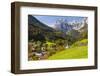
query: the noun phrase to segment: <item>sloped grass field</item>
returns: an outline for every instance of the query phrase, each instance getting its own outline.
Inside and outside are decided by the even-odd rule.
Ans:
[[[88,42],[88,40],[87,39],[83,39],[83,40],[75,42],[71,47],[82,46],[87,46]]]
[[[74,59],[87,58],[88,56],[87,46],[80,46],[82,47],[77,47],[66,49],[62,51],[55,54],[56,55],[51,56],[48,58],[49,60],[60,59]]]
[[[75,59],[88,58],[88,50],[87,43],[88,43],[87,39],[83,39],[83,40],[75,42],[71,47],[56,53],[56,54],[53,55],[48,58],[49,60],[53,60],[56,59],[54,60],[61,59]]]

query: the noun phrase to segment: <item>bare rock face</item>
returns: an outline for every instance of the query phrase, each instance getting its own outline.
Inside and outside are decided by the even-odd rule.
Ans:
[[[86,29],[87,27],[87,25],[88,23],[86,22],[88,22],[87,19],[88,18],[83,18],[85,19],[81,22],[74,21],[70,23],[66,21],[68,20],[62,20],[64,19],[57,20],[55,25],[54,28],[54,29],[59,30],[65,32],[67,32],[73,30],[77,30],[84,29],[82,28]],[[86,27],[86,28],[83,28],[85,27]]]

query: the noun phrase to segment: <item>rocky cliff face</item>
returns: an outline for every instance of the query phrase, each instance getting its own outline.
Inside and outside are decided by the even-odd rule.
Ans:
[[[76,22],[76,21],[69,23],[65,20],[60,20],[56,21],[56,23],[54,27],[54,29],[59,30],[64,32],[68,32],[72,30],[80,30],[84,29],[82,28],[87,29],[87,25],[85,24],[87,24],[86,20],[88,19],[85,19],[81,22]]]

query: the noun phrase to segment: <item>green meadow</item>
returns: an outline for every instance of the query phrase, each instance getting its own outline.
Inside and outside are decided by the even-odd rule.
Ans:
[[[48,58],[49,60],[60,59],[74,59],[87,58],[88,56],[88,47],[86,46],[88,42],[87,39],[83,39],[83,40],[75,42],[71,47],[56,53],[56,54],[53,55]]]
[[[87,46],[83,46],[79,47],[76,47],[63,50],[60,52],[56,53],[56,54],[51,56],[48,58],[49,60],[60,59],[74,59],[87,58],[88,56]]]

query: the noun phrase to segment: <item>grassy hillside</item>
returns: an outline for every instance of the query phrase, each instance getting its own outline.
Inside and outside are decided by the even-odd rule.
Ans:
[[[88,56],[88,50],[87,43],[88,43],[87,39],[83,39],[83,40],[75,42],[71,47],[64,50],[56,53],[56,54],[51,56],[48,58],[49,60],[60,59],[74,59],[87,58]]]
[[[88,42],[88,40],[86,39],[82,39],[84,40],[78,41],[73,44],[72,45],[71,47],[83,46],[87,46]]]
[[[66,49],[62,51],[55,54],[56,55],[51,56],[48,58],[49,60],[60,59],[74,59],[87,58],[88,56],[87,46],[80,46],[82,47],[77,47]]]

